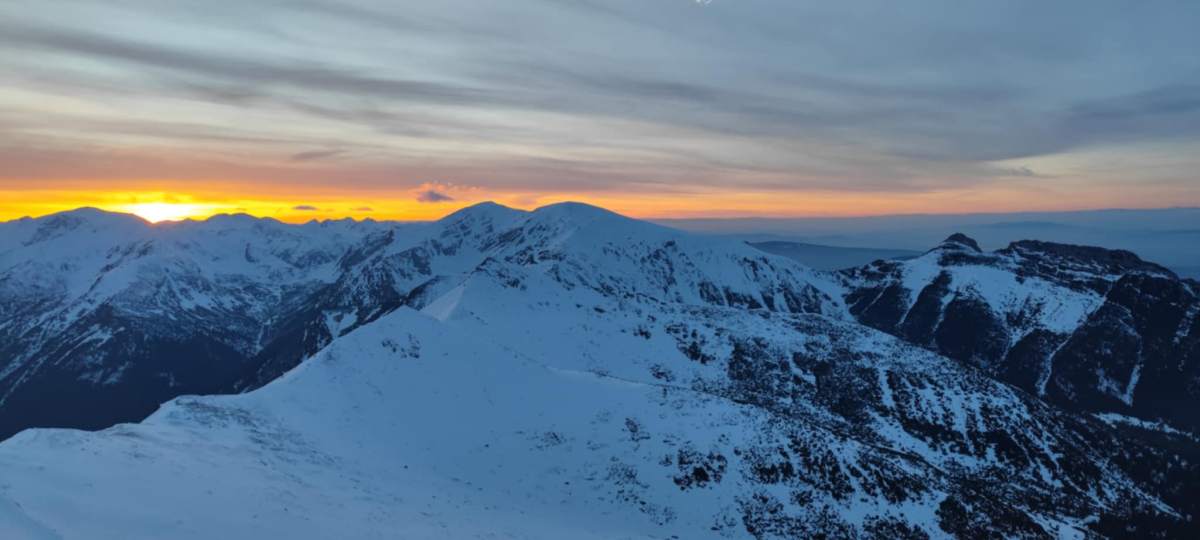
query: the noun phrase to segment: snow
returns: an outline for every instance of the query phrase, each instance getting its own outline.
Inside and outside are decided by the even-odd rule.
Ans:
[[[765,412],[687,387],[697,373],[720,374],[683,357],[672,338],[658,328],[648,340],[631,332],[661,297],[686,307],[711,305],[698,291],[705,281],[762,303],[786,289],[827,291],[812,308],[844,318],[838,285],[805,267],[731,241],[701,239],[583,205],[563,204],[525,213],[489,204],[465,210],[434,223],[403,226],[372,225],[360,238],[385,229],[390,235],[385,247],[343,274],[336,267],[355,233],[348,224],[299,228],[234,215],[161,227],[137,224],[135,244],[115,239],[88,257],[89,271],[77,259],[68,275],[99,275],[88,288],[64,287],[72,311],[135,292],[160,291],[146,307],[169,316],[191,310],[256,306],[229,301],[242,286],[264,286],[268,297],[282,295],[286,286],[343,280],[352,294],[370,294],[371,278],[392,275],[396,287],[414,287],[433,278],[443,281],[422,314],[404,307],[353,331],[356,313],[325,312],[323,322],[336,339],[318,355],[259,391],[237,396],[177,398],[139,425],[122,425],[94,434],[60,430],[29,430],[0,445],[0,495],[14,498],[31,521],[50,523],[62,536],[95,538],[212,537],[215,531],[252,537],[584,537],[659,538],[675,531],[686,538],[709,534],[714,516],[736,523],[734,482],[714,496],[685,496],[669,478],[672,471],[657,463],[681,443],[706,453],[722,436],[738,442],[768,424]],[[669,361],[680,383],[665,384],[647,374],[651,362]],[[508,286],[495,272],[512,272],[537,294]],[[4,261],[27,259],[28,253],[12,253]]]
[[[910,310],[917,301],[922,290],[933,281],[943,270],[940,264],[940,253],[935,250],[905,263],[901,284],[909,294],[908,305]]]
[[[244,216],[216,216],[200,223],[192,221],[152,225],[131,216],[83,209],[32,220],[0,223],[6,242],[0,245],[0,274],[43,288],[56,289],[70,299],[85,295],[102,300],[127,289],[134,280],[171,271],[198,273],[211,280],[242,275],[259,282],[276,281],[286,284],[312,279],[330,279],[334,276],[332,267],[342,251],[366,233],[385,226],[371,222],[331,222],[314,227],[296,227],[266,219],[261,220]],[[197,295],[193,301],[202,306],[205,298]]]
[[[420,313],[405,307],[339,338],[314,358],[260,390],[245,395],[177,398],[142,424],[120,426],[95,434],[58,430],[29,430],[0,446],[1,495],[18,500],[29,519],[51,524],[65,537],[114,538],[205,538],[215,536],[286,537],[623,538],[711,537],[714,519],[738,520],[735,504],[744,487],[738,479],[685,492],[669,480],[673,470],[657,463],[685,447],[702,452],[733,447],[749,447],[775,419],[762,410],[687,387],[687,379],[720,375],[685,358],[657,328],[649,339],[622,330],[650,314],[634,304],[620,311],[613,301],[589,289],[562,289],[535,274],[527,275],[525,292],[485,278],[466,280]],[[882,385],[889,369],[935,373],[954,367],[934,355],[905,348],[884,335],[861,330],[860,346],[883,354],[875,372]],[[774,339],[808,341],[785,320],[746,318],[729,308],[664,308],[654,317],[745,325],[751,332]],[[846,505],[828,499],[848,520],[896,510],[928,531],[937,531],[935,510],[942,492],[896,505],[877,498],[852,497]],[[886,418],[873,430],[888,447],[908,452],[939,468],[995,466],[986,461],[931,448]],[[968,415],[983,405],[957,389],[921,389],[922,408],[934,419],[955,410],[955,429],[965,433]],[[661,383],[644,368],[651,360],[694,369],[689,377],[679,369],[677,383]],[[848,461],[868,450],[863,444],[813,431]],[[991,407],[1013,407],[1012,391],[990,393]],[[745,536],[740,526],[724,531],[735,538]],[[691,309],[716,310],[701,320]]]
[[[357,314],[353,312],[332,312],[328,311],[323,313],[326,327],[331,336],[340,336],[346,331],[352,328],[357,321]]]
[[[1134,365],[1125,388],[1120,397],[1121,401],[1125,403],[1128,407],[1133,405],[1133,398],[1140,376],[1143,365],[1140,362]]]
[[[1036,327],[1060,334],[1070,333],[1086,320],[1088,316],[1104,303],[1101,294],[1076,290],[1037,276],[1022,276],[1013,270],[1017,261],[994,254],[977,254],[978,263],[942,264],[946,248],[938,248],[914,259],[902,263],[902,284],[909,293],[908,307],[915,304],[920,292],[944,271],[952,278],[950,286],[952,294],[966,294],[984,301],[994,312],[1000,314],[1026,312],[1033,316]],[[1020,328],[1011,337],[1014,343],[1034,327]]]
[[[1195,322],[1198,315],[1200,315],[1200,303],[1194,303],[1186,312],[1179,325],[1173,338],[1173,344],[1177,345],[1190,335],[1192,327]]]
[[[895,401],[893,397],[891,388],[888,382],[888,373],[884,368],[879,368],[875,371],[877,372],[878,384],[881,391],[882,402],[885,407],[892,408],[896,406]]]
[[[439,298],[421,311],[439,320],[444,321],[450,318],[461,299],[466,285],[459,285],[443,296]]]
[[[298,290],[313,290],[340,277],[339,260],[368,236],[385,230],[409,230],[409,225],[345,221],[294,226],[248,216],[216,216],[207,220],[152,225],[136,217],[87,208],[45,217],[0,223],[0,296],[6,303],[0,310],[0,338],[19,340],[26,345],[15,352],[1,368],[0,376],[24,369],[19,385],[45,367],[35,351],[63,336],[74,338],[67,351],[99,364],[105,360],[88,352],[100,349],[119,329],[91,324],[86,332],[75,325],[89,319],[112,320],[105,309],[144,318],[156,318],[172,328],[230,335],[230,324],[259,325],[244,331],[251,336],[265,333],[266,326]],[[94,379],[98,384],[119,382],[120,376],[83,366],[81,377]],[[229,343],[249,356],[260,344],[249,337],[244,342]],[[334,319],[334,326],[348,327],[356,321],[353,316]],[[198,320],[208,320],[212,327],[196,329]],[[16,386],[4,388],[3,401]]]
[[[1064,339],[1050,352],[1046,356],[1043,363],[1042,368],[1036,383],[1037,391],[1037,396],[1044,396],[1046,392],[1046,388],[1053,374],[1053,360],[1058,353],[1069,341],[1069,339]]]
[[[27,516],[19,505],[0,495],[0,538],[19,540],[44,540],[61,539],[62,537],[49,528]]]
[[[1194,435],[1174,428],[1163,422],[1154,422],[1115,413],[1098,413],[1093,416],[1110,425],[1120,424],[1134,426],[1143,429],[1171,434],[1185,437],[1194,441],[1200,440]]]
[[[503,354],[404,309],[334,345],[275,384],[251,395],[222,398],[180,398],[139,426],[121,426],[96,435],[50,430],[27,431],[0,447],[0,460],[9,496],[19,497],[33,518],[50,522],[66,537],[203,538],[219,531],[267,536],[370,538],[396,535],[474,537],[509,534],[524,537],[611,537],[650,538],[636,529],[649,527],[655,518],[611,500],[605,480],[614,458],[631,450],[606,448],[622,428],[619,421],[595,422],[595,411],[608,411],[612,419],[635,418],[651,433],[696,431],[695,441],[721,416],[722,403],[697,399],[688,413],[667,423],[646,406],[646,386],[630,383],[614,385],[542,368]],[[682,505],[672,508],[675,526],[706,524],[719,507]],[[398,339],[398,328],[412,329],[421,357],[392,352],[384,342]],[[564,443],[545,452],[533,449],[533,433],[565,432]],[[649,442],[639,452],[650,453]]]

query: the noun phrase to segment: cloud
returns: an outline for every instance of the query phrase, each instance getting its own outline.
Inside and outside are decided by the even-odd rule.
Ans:
[[[156,178],[164,172],[282,185],[327,185],[329,177],[350,178],[339,190],[391,188],[433,203],[450,200],[444,185],[470,185],[493,191],[653,194],[696,192],[704,189],[918,193],[1027,183],[1062,171],[1034,158],[1127,144],[1132,148],[1200,139],[1200,63],[1193,53],[1200,41],[1191,25],[1197,6],[1149,7],[1132,13],[1117,3],[1036,5],[1037,17],[1012,3],[911,7],[881,0],[861,0],[862,6],[814,3],[715,2],[700,8],[688,1],[588,0],[515,0],[462,10],[455,2],[414,3],[400,8],[366,0],[274,0],[206,5],[199,25],[195,6],[151,0],[123,0],[119,7],[87,2],[53,5],[0,2],[0,49],[0,72],[15,75],[0,102],[0,163],[13,164],[0,178],[33,178],[32,169],[50,169],[60,178]],[[1149,178],[1193,177],[1200,160],[1179,153],[1173,164],[1112,171],[1129,178],[1104,189],[1141,189]],[[168,114],[117,119],[30,96],[63,96],[117,111],[134,103]],[[112,160],[108,153],[153,147],[137,159]],[[82,158],[32,160],[29,147],[43,155],[78,153]],[[212,40],[209,23],[219,25],[230,40]],[[421,178],[439,178],[443,186],[419,185]],[[198,164],[172,166],[179,154]],[[1038,171],[1007,165],[1029,161]]]
[[[581,117],[598,116],[737,135],[803,135],[865,123],[876,125],[927,116],[930,101],[945,107],[974,107],[1008,93],[1004,88],[983,89],[896,82],[883,86],[847,81],[828,76],[800,78],[800,84],[838,97],[855,88],[860,98],[873,94],[877,103],[865,101],[847,112],[764,85],[720,86],[706,79],[692,80],[685,75],[646,75],[627,72],[623,67],[579,66],[537,59],[514,61],[507,57],[484,57],[466,66],[471,75],[485,82],[477,86],[454,85],[423,80],[391,78],[312,62],[284,62],[197,51],[127,40],[87,31],[65,31],[54,27],[0,25],[0,42],[19,48],[54,51],[181,74],[184,82],[168,79],[167,85],[182,85],[190,92],[202,92],[219,101],[244,104],[252,98],[286,101],[309,112],[389,129],[405,125],[385,111],[367,111],[316,105],[270,93],[269,89],[283,87],[301,91],[308,99],[331,95],[347,100],[384,100],[391,103],[462,107],[472,109],[513,109],[549,112]],[[193,81],[198,76],[208,80],[201,85]],[[906,122],[900,129],[917,129]],[[923,102],[921,108],[904,100]],[[452,116],[439,119],[452,125]]]
[[[482,104],[501,100],[501,96],[492,96],[487,92],[469,87],[418,80],[380,77],[355,72],[348,69],[331,67],[312,62],[284,62],[247,59],[235,55],[193,51],[113,37],[96,33],[43,26],[0,24],[0,42],[15,48],[55,51],[192,75],[197,75],[244,84],[285,86],[310,91],[340,92],[352,95],[383,97],[398,100],[404,99],[422,102],[449,104],[473,103]],[[237,99],[244,99],[242,92]]]
[[[359,207],[353,208],[353,211],[358,212],[372,212],[374,211],[372,207],[366,206],[363,206]]]
[[[433,189],[429,189],[420,193],[416,198],[417,201],[424,203],[437,203],[453,201],[454,198],[442,192]]]
[[[1001,167],[997,169],[997,174],[1006,176],[1032,178],[1041,177],[1038,173],[1029,167],[1025,166],[1019,166],[1015,167]]]
[[[1193,84],[1173,84],[1156,87],[1146,90],[1078,104],[1068,110],[1063,120],[1064,132],[1077,140],[1091,138],[1106,142],[1147,140],[1156,138],[1195,137],[1200,136],[1200,81]]]
[[[291,209],[297,211],[316,211],[320,210],[316,207],[311,205],[296,205]]]
[[[290,161],[312,161],[326,159],[338,156],[344,154],[345,150],[314,150],[296,153],[290,156]]]

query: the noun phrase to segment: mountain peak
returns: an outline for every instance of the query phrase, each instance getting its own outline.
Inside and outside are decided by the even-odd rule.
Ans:
[[[21,222],[36,224],[36,228],[32,237],[28,239],[28,243],[35,243],[57,237],[78,230],[104,230],[116,227],[144,227],[150,224],[142,218],[133,214],[107,211],[92,207],[82,207],[76,209],[52,214],[33,219],[28,222]]]
[[[592,221],[599,219],[617,219],[623,221],[636,221],[607,209],[585,203],[568,201],[546,205],[538,208],[532,212],[533,216],[556,218],[569,221],[585,220]]]
[[[534,210],[535,213],[561,213],[584,214],[594,213],[611,214],[616,214],[616,213],[598,206],[576,201],[565,201],[542,206]]]
[[[512,217],[526,214],[526,212],[499,204],[493,201],[484,201],[460,209],[440,219],[439,221],[445,223],[461,221],[471,219],[488,219],[492,220],[503,217]]]
[[[64,211],[37,218],[42,220],[69,219],[73,219],[88,222],[97,222],[105,220],[119,221],[138,221],[146,224],[145,219],[130,213],[109,211],[94,207],[82,207],[71,210]]]
[[[962,246],[973,250],[977,252],[982,252],[982,250],[975,240],[962,233],[956,232],[945,239],[939,246],[940,247]]]
[[[106,238],[122,238],[129,239],[152,233],[153,229],[147,221],[133,214],[107,211],[91,207],[84,207],[33,218],[28,217],[10,221],[0,222],[0,252],[20,246],[26,247],[60,239],[76,238],[75,243],[62,244],[61,248],[70,251],[84,248],[94,243],[96,235],[101,235]],[[0,357],[0,365],[5,360]]]
[[[571,231],[572,235],[584,232],[593,240],[621,237],[646,239],[678,234],[667,227],[631,218],[603,208],[584,203],[574,202],[562,202],[539,207],[530,213],[530,223],[562,232]]]
[[[214,224],[226,225],[243,224],[247,224],[257,222],[261,220],[276,222],[275,218],[259,218],[246,213],[221,213],[210,216],[202,221],[204,222]]]

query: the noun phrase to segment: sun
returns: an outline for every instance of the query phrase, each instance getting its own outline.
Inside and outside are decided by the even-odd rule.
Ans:
[[[136,215],[152,223],[156,223],[164,221],[177,221],[202,215],[208,210],[204,205],[185,203],[150,202],[148,203],[135,203],[124,206],[123,210]]]

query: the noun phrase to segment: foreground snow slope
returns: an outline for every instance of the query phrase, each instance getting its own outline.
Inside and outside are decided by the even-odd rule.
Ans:
[[[334,339],[314,357],[257,391],[231,396],[177,398],[146,420],[94,433],[30,429],[0,445],[0,504],[0,521],[18,530],[69,538],[373,538],[798,538],[821,534],[836,538],[1080,537],[1087,531],[1111,535],[1113,523],[1160,530],[1187,526],[1200,459],[1190,435],[1063,413],[974,369],[847,320],[838,303],[822,298],[827,282],[790,282],[808,270],[653,229],[589,208],[563,206],[521,217],[482,243],[489,255],[468,271],[434,276],[426,295]]]
[[[624,418],[599,419],[601,410],[644,409],[644,388],[552,371],[480,345],[406,309],[340,342],[266,389],[242,396],[176,399],[141,425],[123,425],[95,435],[69,431],[37,430],[23,432],[2,447],[7,494],[20,500],[24,515],[68,537],[208,538],[227,533],[237,537],[427,537],[580,536],[591,529],[599,539],[636,533],[605,513],[637,515],[637,509],[597,500],[592,492],[611,466],[586,452],[563,452],[555,446],[583,447],[589,439],[611,440],[600,432],[619,426]],[[701,410],[690,415],[697,424],[715,413]],[[561,436],[549,431],[558,425],[571,429]]]

